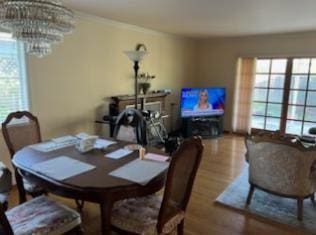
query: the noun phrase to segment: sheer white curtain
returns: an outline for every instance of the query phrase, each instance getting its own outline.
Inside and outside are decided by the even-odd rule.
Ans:
[[[254,83],[256,67],[256,58],[239,58],[238,60],[236,81],[235,86],[234,114],[233,115],[233,132],[238,133],[244,134],[246,133],[250,133],[251,128],[252,98]]]

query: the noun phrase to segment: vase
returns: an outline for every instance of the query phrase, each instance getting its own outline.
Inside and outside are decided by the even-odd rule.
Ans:
[[[140,90],[141,90],[143,94],[147,94],[151,86],[151,84],[149,83],[141,83],[139,84],[140,86]]]

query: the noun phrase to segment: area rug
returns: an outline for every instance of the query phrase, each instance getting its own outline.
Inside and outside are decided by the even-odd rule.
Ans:
[[[277,222],[297,227],[303,229],[306,233],[311,234],[316,234],[316,206],[312,203],[310,199],[304,199],[304,213],[302,222],[298,221],[296,217],[297,213],[297,204],[296,200],[284,198],[272,195],[264,192],[258,189],[254,192],[250,206],[246,207],[246,201],[249,189],[248,178],[248,168],[245,168],[242,172],[240,176],[230,185],[226,189],[216,200],[217,203],[239,210],[243,212],[247,212],[267,218]]]

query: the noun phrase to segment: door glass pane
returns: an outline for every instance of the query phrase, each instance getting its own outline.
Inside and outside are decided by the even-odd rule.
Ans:
[[[290,91],[289,102],[290,104],[294,104],[303,105],[305,104],[305,98],[306,92],[304,91]]]
[[[291,81],[291,89],[299,89],[306,90],[307,88],[307,81],[308,77],[306,76],[300,75],[296,75],[298,76],[292,76]]]
[[[257,73],[269,73],[270,67],[270,60],[260,60],[262,59],[258,60],[257,59],[256,68]]]
[[[316,90],[316,76],[311,75],[309,81],[309,85],[308,89],[311,90]]]
[[[312,59],[311,65],[311,69],[310,73],[316,74],[316,59],[314,59],[316,58]]]
[[[284,75],[271,75],[270,83],[270,87],[273,88],[282,88],[284,87],[285,77]]]
[[[307,100],[306,105],[315,106],[316,106],[316,92],[313,92],[309,91],[307,95]]]
[[[254,102],[253,105],[252,109],[253,109],[252,113],[256,115],[265,115],[266,105],[266,103],[262,103]]]
[[[303,120],[304,109],[305,108],[301,106],[297,106],[289,105],[288,108],[288,113],[287,118],[290,119]]]
[[[302,59],[294,59],[293,62],[293,73],[309,73],[309,67],[310,59],[305,59],[306,58]]]
[[[268,83],[269,75],[256,75],[255,82],[255,87],[268,87]]]
[[[267,114],[267,116],[276,117],[281,117],[281,113],[282,105],[280,104],[272,104],[268,103]]]
[[[286,69],[286,67],[287,59],[273,59],[272,62],[271,72],[274,73],[285,73]]]
[[[270,89],[269,91],[269,95],[268,100],[269,102],[273,102],[282,103],[283,97],[283,90],[281,89]]]
[[[267,97],[267,89],[260,89],[256,88],[255,90],[254,88],[254,101],[266,101]]]
[[[252,128],[260,129],[264,129],[264,117],[256,116],[252,116]]]
[[[311,135],[309,133],[309,129],[315,127],[316,127],[316,123],[306,122],[304,124],[303,134],[306,135]]]
[[[268,130],[275,131],[280,129],[280,119],[278,118],[267,118],[266,121],[266,128],[264,129]]]
[[[316,122],[316,108],[310,107],[306,107],[305,114],[305,121],[307,121]]]
[[[293,121],[287,120],[286,127],[286,133],[288,134],[292,134],[301,135],[302,123],[303,122],[297,121]]]

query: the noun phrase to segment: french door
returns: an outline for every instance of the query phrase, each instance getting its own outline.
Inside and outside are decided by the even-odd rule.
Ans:
[[[251,123],[252,131],[266,130],[271,131],[280,130],[282,134],[308,135],[308,130],[312,127],[316,127],[316,58],[270,58],[266,59],[258,59],[257,61],[252,103],[252,119]]]

